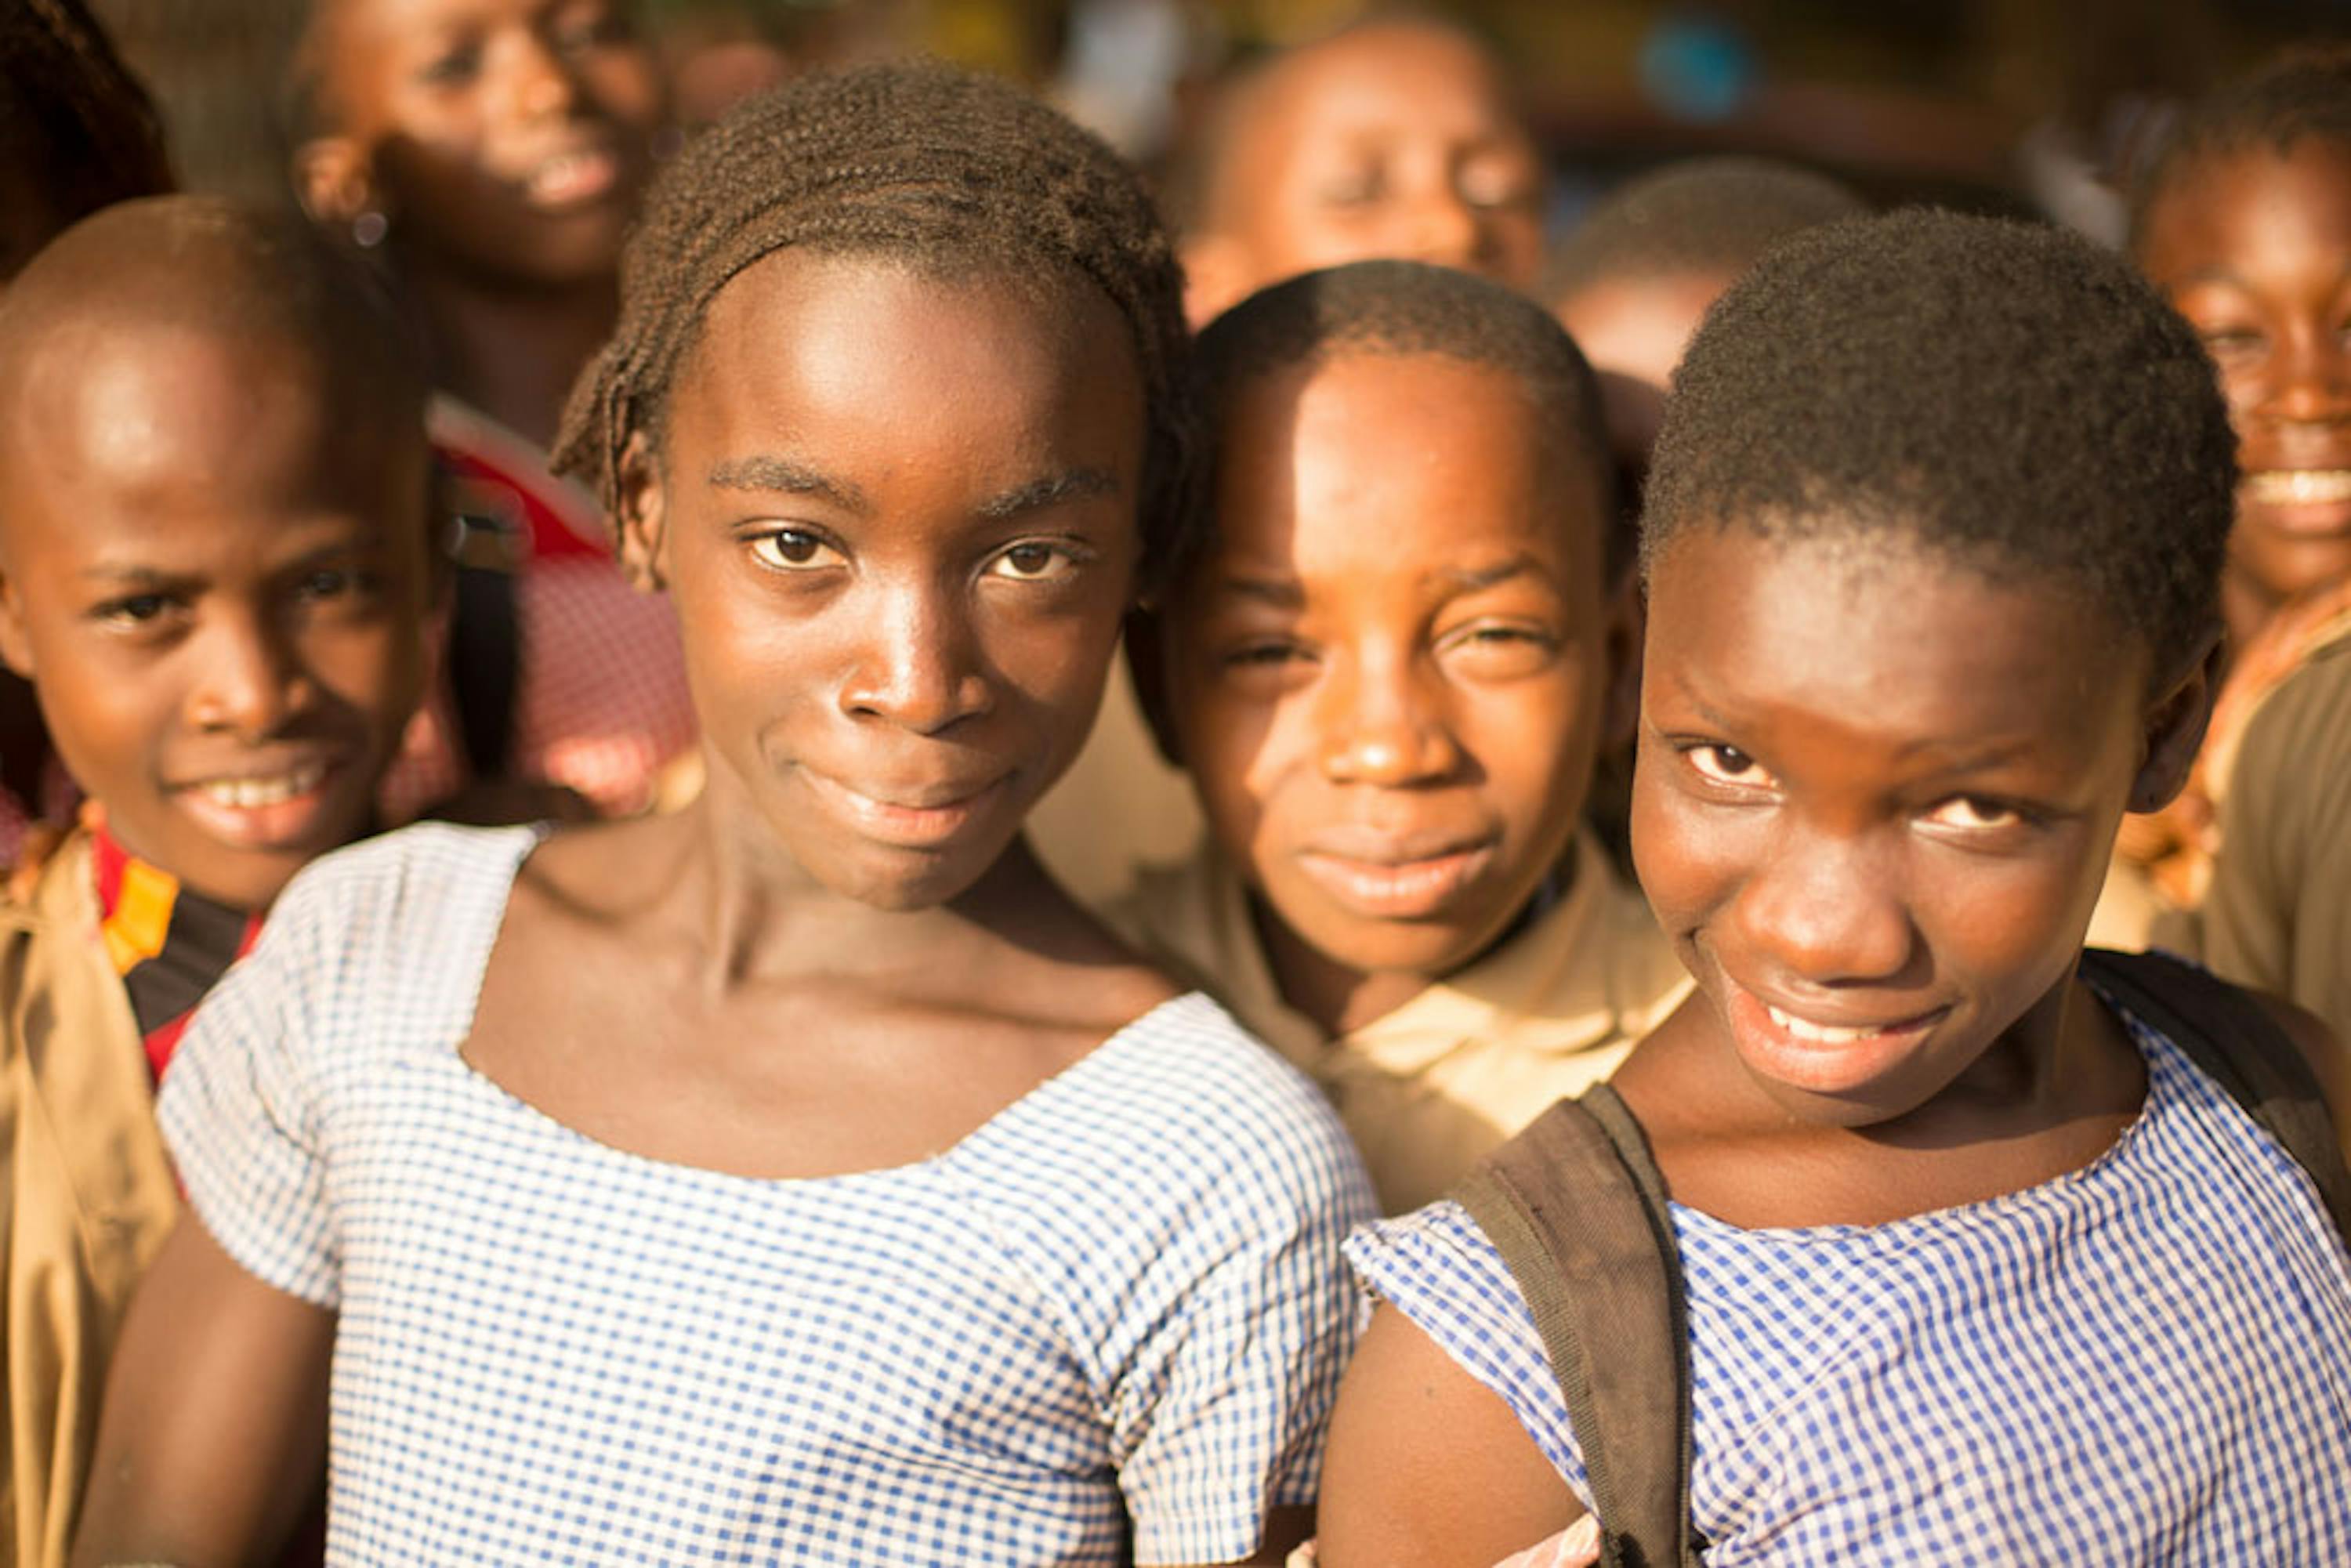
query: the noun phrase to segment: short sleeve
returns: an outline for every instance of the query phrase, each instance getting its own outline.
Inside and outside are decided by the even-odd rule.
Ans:
[[[1401,1312],[1457,1364],[1505,1402],[1535,1444],[1589,1509],[1592,1503],[1578,1447],[1532,1315],[1498,1250],[1460,1205],[1448,1198],[1396,1219],[1381,1221],[1360,1229],[1346,1244],[1345,1254],[1368,1296]]]
[[[340,1304],[340,1270],[326,1197],[317,1074],[306,1056],[315,1039],[320,953],[335,925],[329,887],[321,885],[314,867],[282,895],[253,952],[233,967],[201,1006],[164,1078],[157,1114],[192,1207],[222,1249],[264,1283],[327,1309]]]
[[[2300,898],[2295,881],[2307,851],[2298,841],[2302,813],[2288,796],[2325,775],[2295,752],[2306,738],[2294,722],[2296,690],[2290,684],[2246,726],[2222,810],[2220,848],[2214,862],[2212,883],[2199,915],[2201,955],[2216,972],[2241,985],[2289,996],[2293,990],[2293,919]]]

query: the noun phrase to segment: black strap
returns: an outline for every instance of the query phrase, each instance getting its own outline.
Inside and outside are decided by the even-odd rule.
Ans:
[[[456,567],[449,654],[449,678],[461,744],[475,779],[499,778],[509,771],[520,669],[515,575],[504,570],[462,564]]]
[[[1687,1503],[1692,1444],[1686,1298],[1663,1185],[1638,1124],[1604,1083],[1545,1113],[1463,1183],[1455,1195],[1495,1244],[1532,1311],[1578,1440],[1603,1536],[1601,1563],[1608,1568],[1664,1568],[1700,1562]]]
[[[2161,953],[2129,954],[2091,948],[2083,955],[2082,974],[2121,1006],[2170,1040],[2272,1134],[2310,1176],[2338,1231],[2351,1243],[2351,1178],[2320,1083],[2307,1059],[2270,1011],[2251,994],[2189,963]]]

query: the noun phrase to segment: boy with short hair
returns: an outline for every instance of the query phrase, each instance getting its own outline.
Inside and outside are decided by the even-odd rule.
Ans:
[[[1258,295],[1208,329],[1200,343],[1212,456],[1207,543],[1172,584],[1162,613],[1133,647],[1165,748],[1190,772],[1213,841],[1186,865],[1146,873],[1116,916],[1131,937],[1213,993],[1332,1093],[1391,1212],[1436,1197],[1479,1156],[1556,1099],[1597,1081],[1688,984],[1641,904],[1580,829],[1595,748],[1628,711],[1632,614],[1625,561],[1610,556],[1614,498],[1590,372],[1563,332],[1531,301],[1465,273],[1407,262],[1365,262],[1299,277]]]
[[[180,1206],[153,1113],[153,1092],[194,1005],[251,942],[268,906],[297,869],[370,829],[376,789],[422,690],[441,580],[421,361],[365,278],[300,228],[218,200],[166,196],[120,204],[68,231],[0,297],[0,653],[35,688],[59,754],[90,799],[84,821],[0,907],[0,1146],[5,1146],[5,1557],[29,1564],[63,1562],[113,1341],[132,1286],[171,1228]]]
[[[2210,710],[2236,442],[2195,335],[2120,258],[2062,231],[1924,211],[1828,225],[1774,250],[1716,305],[1677,372],[1642,521],[1648,614],[1632,839],[1644,889],[1698,987],[1582,1105],[1560,1107],[1452,1199],[1353,1237],[1348,1255],[1378,1302],[1334,1410],[1318,1523],[1330,1568],[1484,1566],[1593,1511],[1614,1562],[2193,1562],[2336,1563],[2351,1558],[2351,1176],[2325,1137],[2341,1049],[2314,1020],[2157,957],[2084,956],[2083,939],[2118,821],[2179,789]],[[1488,1195],[1530,1170],[1560,1215],[1558,1176],[1583,1176],[1582,1217],[1606,1187],[1628,1246],[1578,1277],[1572,1245],[1538,1258]],[[1624,1352],[1644,1337],[1657,1353],[1645,1376]]]

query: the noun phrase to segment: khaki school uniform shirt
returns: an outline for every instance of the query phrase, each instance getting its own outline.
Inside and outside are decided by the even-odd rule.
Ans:
[[[2306,667],[2278,688],[2245,729],[2223,808],[2220,846],[2201,916],[2201,956],[2223,977],[2287,998],[2324,1018],[2340,1038],[2351,1039],[2351,639],[2314,654]]]
[[[0,1419],[0,1562],[36,1568],[62,1563],[88,1467],[109,1357],[133,1286],[166,1238],[179,1208],[175,1182],[156,1124],[147,1061],[124,990],[102,947],[88,836],[78,831],[50,858],[26,900],[0,902],[0,1375],[5,1375],[5,1419]]]
[[[1235,870],[1211,849],[1176,867],[1144,871],[1132,894],[1109,913],[1113,926],[1185,980],[1217,997],[1244,1024],[1324,1087],[1363,1154],[1385,1212],[1400,1213],[1441,1197],[1475,1163],[1560,1098],[1578,1093],[1611,1073],[1636,1041],[1684,999],[1691,984],[1637,893],[1618,881],[1594,842],[1578,839],[1569,894],[1497,949],[1381,1018],[1333,1040],[1281,998]]]

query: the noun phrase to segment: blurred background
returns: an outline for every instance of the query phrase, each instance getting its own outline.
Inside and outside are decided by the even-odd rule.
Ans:
[[[1705,5],[1625,0],[1442,0],[1416,9],[1450,16],[1489,37],[1516,66],[1557,173],[1552,226],[1562,231],[1601,190],[1653,162],[1693,152],[1742,149],[1786,155],[1841,175],[1880,202],[1914,195],[1989,211],[2029,204],[2097,233],[2117,222],[2101,179],[2126,167],[2173,104],[2293,40],[2351,36],[2351,0],[1900,0],[1867,6],[1821,0],[1720,0]],[[682,117],[690,126],[797,69],[921,52],[998,70],[1041,88],[1150,168],[1186,130],[1217,73],[1255,53],[1332,26],[1365,8],[1335,0],[639,0],[674,78]],[[97,0],[96,8],[162,103],[183,179],[193,187],[267,196],[283,191],[283,157],[271,140],[278,46],[290,0]]]

